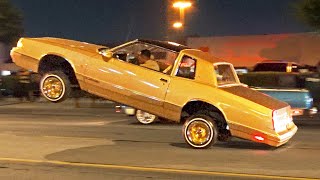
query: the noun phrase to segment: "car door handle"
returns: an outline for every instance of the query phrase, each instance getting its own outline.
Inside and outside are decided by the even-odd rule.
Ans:
[[[167,82],[168,82],[168,80],[163,78],[160,78],[160,81]]]

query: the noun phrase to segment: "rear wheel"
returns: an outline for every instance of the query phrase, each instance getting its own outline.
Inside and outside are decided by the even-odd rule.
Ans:
[[[49,72],[44,74],[41,80],[40,85],[40,89],[43,96],[48,100],[52,102],[61,102],[65,100],[69,95],[71,91],[70,81],[67,75],[64,73],[60,71],[51,71]]]
[[[183,126],[183,135],[185,140],[191,147],[196,148],[202,149],[203,148],[208,148],[212,145],[217,142],[218,132],[217,127],[214,121],[214,119],[206,115],[198,114],[196,114],[187,119]]]
[[[137,120],[138,121],[143,124],[150,124],[156,121],[158,118],[157,116],[141,110],[136,110],[136,112],[135,116]]]

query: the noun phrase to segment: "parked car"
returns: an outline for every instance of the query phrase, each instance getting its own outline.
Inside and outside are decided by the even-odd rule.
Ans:
[[[309,90],[305,88],[305,83],[304,78],[301,78],[298,73],[274,72],[251,72],[239,75],[240,81],[245,84],[246,84],[253,89],[269,95],[275,98],[287,102],[291,106],[292,110],[292,115],[295,116],[306,115],[311,116],[317,113],[317,107],[313,103],[313,98]]]
[[[67,98],[73,87],[78,87],[88,92],[110,100],[136,108],[174,122],[183,123],[182,131],[186,143],[195,148],[208,148],[218,140],[225,140],[232,136],[267,144],[277,147],[286,143],[296,132],[298,128],[292,121],[290,106],[286,103],[244,86],[240,82],[232,64],[224,62],[208,53],[186,47],[177,43],[149,40],[135,40],[110,49],[97,45],[64,39],[52,38],[21,38],[18,43],[11,51],[11,57],[16,64],[43,75],[40,84],[42,95],[52,102],[60,102]],[[134,63],[129,63],[134,59],[139,58],[139,53],[143,50],[149,50],[153,56],[152,60],[162,64],[159,71]]]
[[[299,69],[302,67],[298,63],[286,61],[280,60],[265,60],[263,61],[258,63],[254,66],[253,71],[254,72],[264,72],[268,71],[279,72],[299,72]]]
[[[20,69],[22,70],[16,71],[2,71],[0,78],[1,83],[0,84],[0,95],[4,97],[13,97],[22,99],[24,98],[28,100],[29,101],[33,101],[40,97],[39,81],[38,74],[32,73],[31,71]]]
[[[146,124],[145,125],[153,123],[159,119],[158,116],[155,115],[142,110],[136,109],[132,107],[124,105],[116,105],[116,112],[123,113],[124,113],[129,116],[134,116],[137,121],[142,124]]]

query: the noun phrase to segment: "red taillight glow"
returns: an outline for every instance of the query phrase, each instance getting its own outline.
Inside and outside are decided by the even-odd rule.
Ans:
[[[259,141],[264,141],[264,138],[261,136],[255,135],[254,138],[255,139]]]

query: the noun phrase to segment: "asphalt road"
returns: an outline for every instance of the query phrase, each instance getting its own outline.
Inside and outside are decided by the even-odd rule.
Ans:
[[[202,150],[192,149],[185,144],[181,134],[181,125],[161,122],[150,125],[143,125],[136,123],[134,119],[123,114],[114,112],[113,104],[107,101],[97,101],[93,103],[88,99],[81,99],[77,108],[73,99],[57,104],[47,102],[43,100],[31,103],[27,102],[20,102],[15,99],[0,99],[0,179],[149,179],[308,179],[320,178],[320,117],[294,119],[299,128],[298,132],[290,142],[279,148],[275,148],[265,145],[234,138],[229,143],[219,143],[208,149]]]

